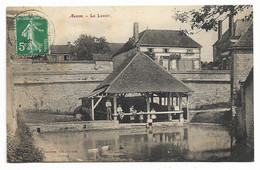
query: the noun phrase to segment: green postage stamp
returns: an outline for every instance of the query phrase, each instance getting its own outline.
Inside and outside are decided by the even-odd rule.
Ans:
[[[27,16],[16,16],[15,21],[16,19],[16,40],[17,44],[16,51],[17,55],[31,55],[44,54],[48,54],[49,52],[48,37],[48,21],[45,19],[39,16],[35,15],[29,15]]]

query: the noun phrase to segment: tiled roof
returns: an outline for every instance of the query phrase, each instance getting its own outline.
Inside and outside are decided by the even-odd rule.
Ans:
[[[69,54],[70,53],[70,49],[68,45],[51,45],[50,48],[50,53],[53,54]]]
[[[105,93],[134,93],[157,92],[176,92],[176,93],[180,92],[182,93],[191,92],[193,91],[189,88],[182,82],[174,77],[160,66],[156,63],[148,56],[141,52],[139,52],[125,59],[122,64],[117,67],[94,91],[106,87]]]
[[[123,47],[124,43],[108,43],[108,45],[111,51],[109,53],[113,55],[121,48]]]
[[[182,31],[170,30],[146,30],[142,36],[140,37],[138,42],[136,43],[140,46],[146,45],[153,46],[158,46],[177,47],[191,47],[198,48],[202,47],[202,46],[188,36],[183,32]]]
[[[133,38],[130,38],[124,45],[115,55],[125,52],[137,46],[142,46],[161,47],[176,47],[195,48],[201,48],[202,46],[192,39],[182,31],[172,30],[159,30],[147,29],[140,33],[139,34],[139,39],[135,44]]]
[[[229,29],[222,35],[221,39],[217,40],[214,44],[215,45],[221,44],[227,41],[228,41],[229,38],[233,39],[237,39],[242,35],[244,34],[249,25],[250,25],[251,21],[243,21],[242,19],[238,19],[234,24],[234,36],[233,34],[230,38]],[[230,47],[231,44],[227,45]]]

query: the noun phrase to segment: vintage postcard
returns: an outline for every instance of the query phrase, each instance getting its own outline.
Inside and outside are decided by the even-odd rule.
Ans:
[[[228,5],[170,6],[118,6],[28,7],[6,7],[7,111],[7,159],[8,163],[43,162],[254,162],[254,99],[253,66],[253,5]]]

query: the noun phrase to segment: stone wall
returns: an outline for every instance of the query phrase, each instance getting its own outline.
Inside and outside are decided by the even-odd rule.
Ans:
[[[230,81],[230,71],[228,70],[201,70],[197,71],[172,71],[171,74],[172,74],[176,77],[182,80],[188,82],[188,81],[195,82],[193,81],[200,82],[224,82],[229,83]]]
[[[65,83],[43,84],[17,85],[15,85],[15,100],[16,108],[20,110],[32,110],[37,111],[48,110],[51,112],[57,112],[68,113],[66,112],[72,113],[76,107],[81,105],[80,97],[84,97],[93,90],[99,83],[90,83],[92,82],[86,83],[71,83]]]
[[[191,109],[196,109],[204,105],[209,105],[221,103],[229,103],[230,101],[230,84],[227,82],[209,82],[203,81],[205,82],[199,81],[201,82],[196,81],[190,82],[192,81],[186,82],[184,80],[184,83],[192,89],[194,90],[194,91],[189,99]]]
[[[115,129],[119,129],[119,122],[117,121],[102,121],[98,120],[100,121],[82,121],[74,122],[76,121],[70,122],[58,122],[48,123],[44,123],[34,124],[36,123],[30,124],[29,123],[27,124],[29,127],[31,132],[35,133],[36,132],[42,132],[40,133],[49,132],[62,132],[75,131],[79,131],[100,130],[100,129],[104,130]]]
[[[248,82],[248,84],[244,87],[245,103],[245,111],[246,117],[245,115],[246,121],[246,130],[248,139],[253,140],[254,140],[254,98],[253,75],[252,77]]]
[[[112,70],[113,66],[111,62],[102,63],[102,62],[97,63],[93,62],[74,62],[52,63],[36,63],[28,61],[26,63],[22,62],[16,61],[14,65],[13,70],[15,89],[14,87],[15,105],[16,109],[21,110],[29,110],[40,111],[47,110],[51,112],[72,113],[76,107],[81,105],[80,97],[84,97],[88,94],[92,92],[96,86],[106,78]]]
[[[247,50],[241,51],[243,50],[238,50],[233,52],[233,67],[232,71],[233,79],[234,90],[239,89],[240,85],[239,83],[241,80],[241,82],[245,81],[245,80],[253,66],[253,51],[251,50]]]
[[[177,71],[170,73],[172,74],[177,78],[181,80],[194,91],[191,96],[189,100],[190,100],[190,108],[192,109],[199,108],[200,106],[212,104],[222,103],[226,103],[230,102],[230,71],[228,70],[199,70],[201,71],[197,71],[175,72]]]
[[[109,62],[101,62],[97,63],[93,62],[74,62],[52,63],[35,62],[22,60],[20,61],[15,61],[14,68],[13,66],[14,84],[15,108],[19,110],[30,110],[39,111],[48,110],[49,112],[72,113],[76,107],[81,105],[80,97],[84,97],[88,94],[112,72],[113,65]],[[194,90],[194,94],[190,97],[191,109],[197,108],[202,105],[213,104],[223,102],[228,102],[230,98],[230,75],[228,71],[206,71],[191,72],[172,72],[173,75],[181,80]]]

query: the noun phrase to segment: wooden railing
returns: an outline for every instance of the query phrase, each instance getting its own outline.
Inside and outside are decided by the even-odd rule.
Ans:
[[[169,115],[168,117],[169,121],[172,121],[172,114],[180,114],[179,121],[182,122],[184,121],[183,114],[185,112],[181,111],[162,111],[158,112],[139,112],[133,115],[155,115],[165,114]],[[149,117],[151,116],[147,117],[147,123],[152,123],[153,120]],[[134,114],[132,113],[123,113],[124,116],[130,116]],[[117,120],[117,118],[119,114],[113,114],[114,118],[114,120]]]
[[[182,111],[163,111],[159,112],[139,112],[134,115],[150,115],[165,114],[180,114],[184,112]],[[133,115],[133,113],[124,113],[123,111],[123,114],[124,116]],[[117,116],[119,114],[113,114],[113,116]]]

